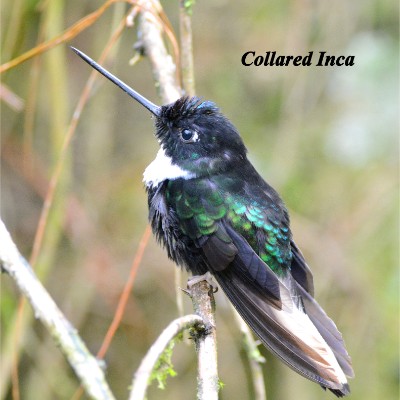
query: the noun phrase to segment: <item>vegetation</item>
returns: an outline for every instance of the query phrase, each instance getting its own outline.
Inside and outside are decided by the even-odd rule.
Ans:
[[[197,95],[215,101],[238,128],[260,173],[281,193],[291,213],[293,232],[314,273],[316,296],[343,333],[354,364],[356,378],[351,382],[352,400],[394,399],[398,397],[399,355],[398,336],[398,275],[397,112],[398,14],[394,2],[373,0],[361,2],[312,3],[295,1],[239,2],[190,2],[194,34],[194,65]],[[2,90],[1,147],[2,191],[1,214],[17,245],[34,266],[36,273],[94,354],[99,350],[113,317],[147,222],[147,201],[142,182],[142,172],[158,151],[149,114],[104,79],[97,79],[89,99],[77,120],[74,112],[91,70],[67,48],[71,44],[97,59],[109,42],[112,48],[104,64],[118,76],[158,105],[159,101],[147,58],[138,56],[133,67],[129,62],[141,48],[135,29],[120,25],[132,4],[110,1],[103,14],[55,48],[17,65],[2,74],[2,83],[11,93]],[[79,385],[67,362],[26,305],[21,314],[18,291],[10,278],[1,276],[1,398],[18,399],[9,382],[18,376],[21,399],[71,399]],[[177,317],[175,267],[152,237],[145,248],[123,318],[106,355],[107,377],[117,398],[126,398],[132,375],[152,342],[169,322]],[[2,51],[1,65],[59,34],[101,6],[101,2],[4,0],[1,7]],[[219,376],[224,383],[221,399],[252,399],[250,370],[241,349],[241,333],[222,293],[216,293]],[[299,377],[261,348],[267,360],[263,367],[269,399],[332,399],[332,394]],[[355,65],[338,67],[296,66],[280,67],[242,66],[241,56],[250,49],[261,55],[268,51],[294,56],[323,51],[337,55],[355,55]],[[166,380],[166,390],[160,391],[154,383],[148,394],[148,399],[193,399],[196,388],[196,356],[182,343],[175,346],[171,361],[178,376]],[[61,157],[63,161],[46,225],[37,230],[44,199]],[[178,31],[178,3],[169,0],[161,3],[174,29]],[[61,144],[77,122],[71,143],[64,153]],[[192,313],[189,299],[183,298],[184,313]],[[18,375],[12,366],[17,353],[19,358]],[[44,234],[40,247],[37,232]],[[179,286],[185,287],[186,275]]]

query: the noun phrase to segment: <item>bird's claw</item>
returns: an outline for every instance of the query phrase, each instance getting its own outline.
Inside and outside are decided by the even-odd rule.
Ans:
[[[218,286],[214,279],[213,275],[209,272],[209,271],[202,275],[193,276],[187,280],[187,289],[189,290],[184,290],[182,289],[185,293],[190,294],[190,293],[192,286],[202,281],[206,281],[210,286],[212,293],[216,293],[218,290]]]

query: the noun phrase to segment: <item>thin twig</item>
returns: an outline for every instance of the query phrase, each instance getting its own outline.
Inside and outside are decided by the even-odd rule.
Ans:
[[[3,223],[0,219],[0,266],[4,270],[13,278],[18,288],[26,297],[32,305],[36,318],[41,320],[63,352],[85,388],[90,398],[98,400],[113,400],[114,397],[105,379],[104,374],[96,358],[92,356],[79,336],[77,332],[64,316],[43,286],[37,278],[28,262],[22,257]]]
[[[193,52],[192,29],[191,21],[192,9],[194,4],[194,0],[189,1],[187,0],[180,0],[179,14],[180,24],[180,28],[181,60],[182,84],[185,94],[191,96],[195,96],[195,84],[194,71]]]
[[[82,112],[86,104],[92,88],[96,79],[98,79],[98,74],[94,71],[92,71],[79,99],[78,103],[73,113],[73,115],[67,131],[63,141],[59,156],[53,173],[51,177],[41,213],[35,237],[30,261],[31,265],[35,265],[40,252],[43,240],[45,228],[47,223],[48,216],[63,167],[63,165],[69,150],[69,146],[74,135]],[[100,57],[99,62],[102,63],[115,42],[121,34],[125,23],[123,21],[116,30],[108,43]]]
[[[251,333],[250,329],[240,316],[236,310],[232,306],[232,310],[236,319],[238,325],[242,333],[243,337],[244,348],[247,356],[250,368],[254,392],[254,400],[267,400],[267,396],[265,388],[265,384],[261,364],[266,362],[265,358],[261,354],[258,347],[260,344],[260,342],[256,341]]]
[[[139,243],[138,249],[133,260],[128,279],[123,291],[121,294],[116,310],[113,320],[107,332],[99,351],[98,350],[97,357],[103,359],[106,353],[115,334],[115,333],[119,326],[126,308],[127,303],[129,299],[139,266],[143,257],[144,251],[146,247],[151,234],[151,230],[148,224]]]
[[[110,5],[121,0],[109,0],[96,10],[78,21],[65,31],[56,37],[49,40],[33,48],[19,56],[1,65],[0,66],[0,74],[26,61],[35,56],[51,49],[60,44],[71,40],[94,23],[107,9]]]
[[[2,101],[10,107],[13,111],[17,113],[23,111],[25,106],[25,101],[14,92],[5,84],[1,82],[0,87],[0,100]]]
[[[132,384],[132,389],[129,400],[141,400],[145,398],[146,392],[152,372],[154,371],[156,364],[172,340],[185,330],[191,328],[199,328],[204,327],[202,318],[197,315],[186,315],[171,322],[165,330],[161,334],[151,347],[141,363],[139,368],[135,374]]]
[[[183,291],[181,290],[182,282],[182,269],[180,268],[175,268],[175,276],[174,283],[175,281],[176,298],[176,302],[178,314],[179,316],[183,316],[184,315],[183,296]]]

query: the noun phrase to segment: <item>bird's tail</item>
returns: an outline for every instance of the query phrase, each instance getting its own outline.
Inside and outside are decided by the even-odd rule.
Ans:
[[[285,363],[294,370],[305,377],[320,384],[323,388],[327,388],[339,397],[347,395],[350,391],[345,374],[353,375],[349,358],[343,344],[340,334],[333,323],[308,293],[297,292],[304,298],[304,310],[301,301],[293,295],[293,289],[282,284],[281,297],[281,307],[271,302],[258,283],[249,277],[240,257],[236,257],[226,270],[215,272],[214,274],[219,284],[241,316],[253,330],[263,343],[269,349]],[[292,285],[296,286],[294,280]],[[310,312],[310,317],[306,314]]]
[[[325,312],[312,296],[308,293],[300,286],[297,286],[302,298],[305,310],[310,319],[333,352],[341,368],[347,377],[352,378],[354,377],[354,372],[352,366],[351,359],[347,351],[341,334],[338,330],[334,322],[329,318]]]

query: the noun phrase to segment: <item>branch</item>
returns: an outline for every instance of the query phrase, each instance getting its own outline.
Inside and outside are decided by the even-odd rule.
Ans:
[[[186,315],[188,316],[181,317],[171,322],[165,330],[161,334],[156,341],[151,347],[141,363],[139,368],[135,374],[132,384],[132,390],[129,399],[132,400],[138,400],[145,399],[146,391],[152,374],[155,369],[157,363],[172,341],[181,333],[185,330],[191,328],[197,328],[204,326],[202,318],[197,315]]]
[[[193,57],[192,29],[191,20],[192,9],[194,5],[194,0],[180,0],[179,14],[180,24],[180,31],[181,57],[182,83],[185,93],[190,96],[195,96],[195,91],[194,64]]]
[[[232,306],[232,310],[236,319],[238,325],[242,333],[243,337],[243,342],[246,353],[249,363],[251,374],[254,392],[254,400],[266,400],[267,398],[264,379],[261,364],[266,362],[265,358],[261,354],[258,348],[259,342],[255,340],[249,328],[240,316],[236,310]]]
[[[92,356],[79,336],[77,332],[64,316],[50,296],[35,275],[28,262],[22,257],[12,239],[3,222],[0,219],[0,266],[5,271],[13,278],[18,288],[27,298],[31,304],[36,318],[40,319],[46,327],[76,373],[90,398],[98,400],[115,400],[105,379],[104,374],[96,358]]]
[[[196,348],[198,352],[198,385],[197,400],[218,400],[219,383],[217,365],[217,357],[216,328],[214,314],[215,303],[212,288],[208,282],[204,280],[192,285],[190,289],[190,295],[192,299],[193,306],[196,314],[200,316],[206,325],[206,333],[201,335],[196,338]]]
[[[216,333],[214,314],[214,301],[210,286],[207,281],[201,281],[191,286],[190,294],[196,314],[202,318],[207,329],[205,333],[196,336],[196,347],[198,351],[198,391],[197,396],[198,400],[217,400],[219,384],[217,369],[217,356]],[[161,27],[153,15],[146,11],[142,11],[139,21],[139,32],[146,55],[149,57],[157,87],[163,103],[170,103],[180,97],[182,91],[177,82],[175,74],[176,70],[172,57],[169,55],[163,40]],[[162,8],[157,0],[149,0],[151,7],[162,13]],[[191,33],[189,29],[184,40],[188,43]],[[194,90],[193,78],[191,91]],[[190,65],[190,60],[189,62],[183,65]],[[135,398],[132,394],[131,399]]]
[[[51,49],[60,44],[71,40],[87,28],[97,21],[97,20],[111,5],[120,0],[108,0],[95,11],[84,17],[70,27],[59,35],[33,48],[19,56],[1,65],[0,66],[0,74],[9,70],[26,61]]]
[[[171,55],[168,52],[165,46],[162,35],[162,27],[159,21],[154,17],[153,13],[148,11],[144,8],[139,17],[139,34],[145,50],[145,53],[148,57],[151,64],[155,85],[162,100],[163,104],[171,103],[181,97],[181,90],[176,79],[176,66]],[[158,11],[162,10],[160,3],[156,0],[148,0],[146,3],[146,8]]]

